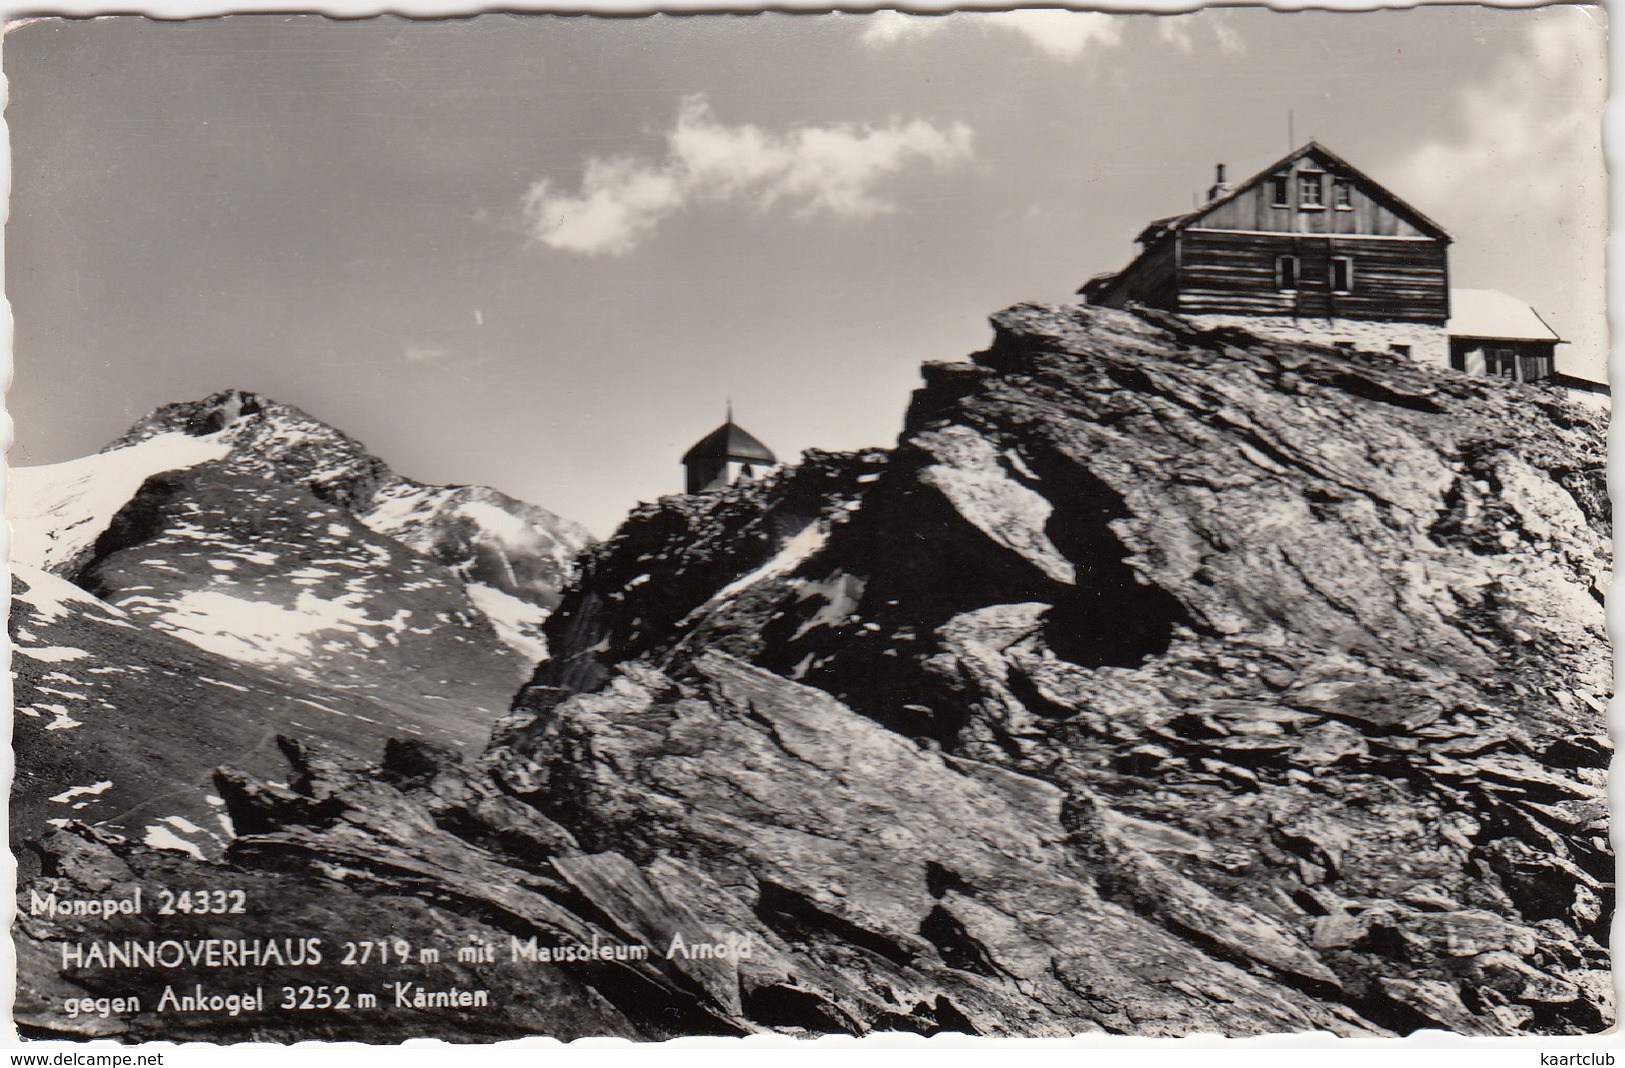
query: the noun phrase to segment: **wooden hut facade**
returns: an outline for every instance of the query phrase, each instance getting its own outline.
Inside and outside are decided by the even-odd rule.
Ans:
[[[1178,312],[1208,326],[1235,320],[1251,330],[1364,349],[1388,350],[1432,363],[1447,364],[1449,353],[1444,327],[1451,315],[1447,249],[1451,239],[1440,226],[1326,148],[1313,141],[1236,186],[1225,183],[1222,164],[1206,204],[1192,212],[1155,221],[1136,238],[1142,251],[1124,270],[1091,279],[1080,291],[1090,303],[1118,307],[1134,302]]]

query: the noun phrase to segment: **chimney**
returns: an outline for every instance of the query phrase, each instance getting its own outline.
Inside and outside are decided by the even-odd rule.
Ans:
[[[1207,199],[1210,203],[1232,191],[1232,186],[1226,182],[1225,173],[1225,166],[1222,162],[1216,165],[1215,183],[1208,191]]]

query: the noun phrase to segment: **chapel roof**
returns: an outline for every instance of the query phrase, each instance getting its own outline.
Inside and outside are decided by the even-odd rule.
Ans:
[[[697,460],[720,458],[727,460],[771,464],[777,462],[774,453],[755,437],[729,419],[721,426],[703,438],[684,454],[682,461],[685,465]]]

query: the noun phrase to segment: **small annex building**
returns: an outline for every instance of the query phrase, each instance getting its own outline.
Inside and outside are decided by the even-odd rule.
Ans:
[[[705,436],[684,454],[682,461],[686,474],[686,493],[699,493],[727,487],[740,481],[755,478],[776,466],[777,460],[773,452],[758,439],[733,422],[731,410],[724,424]]]
[[[1141,250],[1124,269],[1091,277],[1078,291],[1089,304],[1112,307],[1138,304],[1177,312],[1202,327],[1237,326],[1255,334],[1395,355],[1466,372],[1563,387],[1570,394],[1607,395],[1607,386],[1559,373],[1554,348],[1563,342],[1528,304],[1501,292],[1449,288],[1449,234],[1434,221],[1321,144],[1312,141],[1238,184],[1227,183],[1222,163],[1204,204],[1192,211],[1153,221],[1135,239]]]
[[[1451,291],[1452,315],[1447,327],[1450,346],[1450,366],[1471,374],[1503,377],[1522,382],[1540,382],[1551,378],[1555,372],[1555,350],[1561,339],[1533,308],[1516,298],[1495,290],[1455,289]]]

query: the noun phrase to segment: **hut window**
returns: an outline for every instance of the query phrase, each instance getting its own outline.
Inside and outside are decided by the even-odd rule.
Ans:
[[[1299,262],[1297,257],[1293,255],[1283,255],[1278,257],[1276,266],[1277,282],[1278,289],[1285,291],[1294,291],[1298,288]]]
[[[1332,288],[1335,293],[1344,294],[1352,292],[1354,277],[1352,257],[1332,257],[1331,264]]]
[[[1333,180],[1333,207],[1338,210],[1352,210],[1352,191],[1349,179],[1340,177]]]
[[[1323,199],[1322,178],[1322,172],[1299,172],[1299,207],[1304,208],[1320,209],[1324,207]]]
[[[1389,345],[1389,351],[1393,354],[1407,357],[1411,355],[1411,345],[1407,344],[1394,343]]]
[[[1289,207],[1289,179],[1287,175],[1275,176],[1270,179],[1271,189],[1272,205],[1276,207]]]
[[[1510,378],[1516,378],[1518,371],[1516,354],[1513,349],[1486,349],[1485,356],[1485,369],[1487,375]]]

